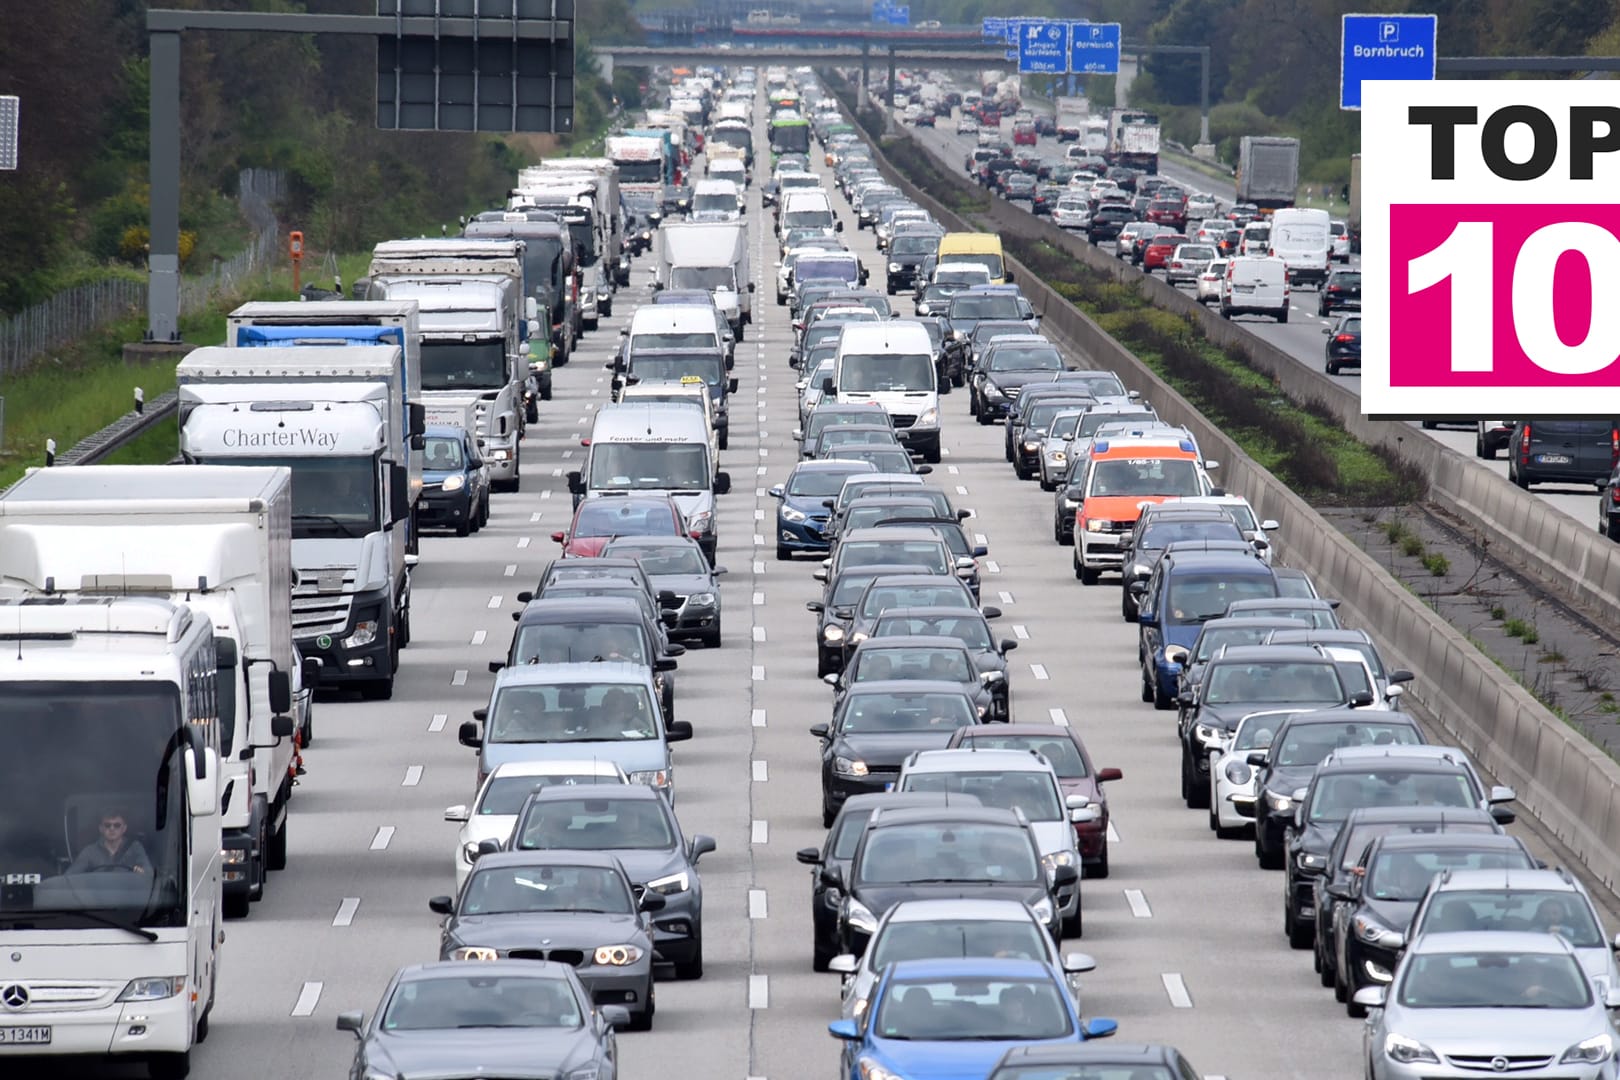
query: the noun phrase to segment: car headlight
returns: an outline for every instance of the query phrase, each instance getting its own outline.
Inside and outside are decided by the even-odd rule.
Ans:
[[[357,622],[352,634],[343,640],[344,647],[351,649],[363,647],[372,643],[376,638],[378,627],[378,620],[372,619]]]
[[[593,958],[595,964],[601,966],[626,966],[636,963],[643,955],[643,950],[638,946],[631,944],[619,944],[596,947]]]
[[[866,933],[872,933],[876,928],[877,919],[870,909],[858,900],[850,898],[845,917],[851,927]]]
[[[835,624],[826,626],[823,630],[823,634],[824,640],[830,643],[842,641],[845,635],[844,628]]]
[[[937,407],[932,407],[921,413],[914,422],[914,427],[926,427],[938,425],[939,420],[939,412]]]
[[[1194,726],[1194,739],[1206,747],[1222,746],[1231,734],[1224,729],[1201,723]]]
[[[1001,398],[1005,397],[1004,391],[1000,387],[993,383],[987,381],[982,388],[985,396],[990,397]]]
[[[669,770],[647,770],[645,771],[635,771],[628,774],[629,782],[662,789],[668,786],[670,782],[670,775]]]
[[[1067,498],[1064,498],[1064,507],[1069,510],[1076,510],[1079,508],[1080,504],[1079,500]]]
[[[1032,912],[1043,922],[1051,922],[1055,917],[1055,909],[1050,897],[1043,897],[1032,905]]]
[[[841,756],[835,756],[833,762],[833,770],[836,774],[848,776],[863,777],[869,775],[869,769],[865,762],[859,759],[854,759]]]
[[[869,1004],[868,999],[864,996],[855,999],[852,1005],[852,1017],[859,1024],[866,1012]],[[863,1068],[863,1077],[866,1071]],[[885,1075],[893,1075],[885,1073]]]
[[[1023,443],[1023,448],[1026,452],[1033,453],[1038,452],[1041,448],[1041,444],[1039,441],[1027,440]]]
[[[850,644],[857,645],[868,638],[869,634],[865,631],[856,631],[848,637]]]
[[[138,977],[129,981],[116,999],[121,1002],[134,1002],[163,1000],[181,993],[187,982],[186,976]]]
[[[1421,1062],[1438,1063],[1438,1058],[1433,1051],[1418,1041],[1393,1032],[1386,1035],[1384,1049],[1387,1056],[1398,1063],[1407,1064]]]
[[[459,947],[452,950],[450,956],[453,961],[472,961],[491,962],[499,959],[498,949],[486,947]]]
[[[1114,522],[1110,519],[1089,519],[1087,523],[1089,529],[1100,531],[1112,529]]]
[[[1228,781],[1235,785],[1245,785],[1252,779],[1252,770],[1247,763],[1235,760],[1228,763],[1225,768],[1224,773]]]
[[[504,461],[509,460],[512,456],[512,452],[507,449],[498,448],[489,450],[485,453],[492,461]]]
[[[919,302],[916,306],[916,310],[919,315],[926,315],[931,314],[931,305],[925,301],[923,302]]]
[[[1565,1051],[1560,1060],[1560,1064],[1575,1063],[1599,1064],[1608,1060],[1613,1052],[1613,1039],[1609,1033],[1601,1033],[1574,1045]]]
[[[461,850],[461,855],[463,860],[467,865],[471,865],[477,861],[480,856],[479,844],[475,842],[467,842],[462,845]]]
[[[649,881],[645,887],[649,890],[666,896],[674,895],[688,891],[690,884],[689,872],[683,871],[678,873]]]
[[[1275,813],[1287,813],[1293,808],[1293,802],[1292,797],[1267,790],[1265,797],[1268,808]]]
[[[887,266],[888,273],[899,272],[902,268],[898,262],[890,262]]]
[[[1320,872],[1326,868],[1327,860],[1325,855],[1306,852],[1302,852],[1296,855],[1296,866],[1302,870]]]
[[[600,1065],[594,1062],[571,1070],[562,1075],[562,1080],[599,1080],[600,1074]]]
[[[701,511],[692,515],[688,522],[692,530],[702,532],[710,531],[713,523],[713,516],[711,511]]]
[[[1066,462],[1067,458],[1066,451],[1059,449],[1049,451],[1048,455],[1049,459],[1059,463]]]
[[[1369,944],[1389,949],[1398,949],[1403,944],[1401,935],[1366,915],[1357,915],[1352,921],[1353,930],[1361,940]]]
[[[703,592],[694,594],[688,597],[688,605],[694,607],[713,607],[716,603],[716,595],[712,592]]]
[[[1076,854],[1073,850],[1061,850],[1048,853],[1041,857],[1042,864],[1050,874],[1061,866],[1074,867],[1078,865]]]
[[[442,489],[445,493],[451,493],[461,490],[465,485],[465,480],[463,475],[452,475],[443,480]]]
[[[878,1064],[869,1058],[863,1057],[858,1060],[858,1071],[860,1080],[904,1080],[900,1075]]]

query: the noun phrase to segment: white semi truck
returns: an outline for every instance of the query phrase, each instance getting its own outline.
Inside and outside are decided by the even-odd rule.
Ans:
[[[747,226],[744,222],[671,223],[660,229],[655,241],[658,256],[655,272],[656,287],[707,289],[730,324],[736,340],[744,340],[744,326],[752,321],[752,294],[755,286],[750,273]]]
[[[178,366],[180,449],[190,464],[288,466],[292,473],[292,555],[297,578],[292,594],[293,637],[301,655],[319,660],[323,686],[358,689],[366,698],[390,698],[401,651],[410,640],[410,572],[417,558],[408,551],[413,492],[421,488],[419,447],[425,409],[410,396],[403,350],[396,346],[352,345],[254,348],[206,347],[192,351]]]
[[[84,1061],[144,1061],[154,1080],[186,1077],[193,1045],[206,1036],[215,999],[221,941],[220,704],[214,631],[207,616],[156,598],[55,597],[0,600],[0,735],[6,746],[0,766],[0,954],[6,957],[0,1071],[10,1075],[7,1059],[49,1054],[78,1060],[62,1065],[59,1075],[84,1075]],[[122,834],[126,843],[109,850],[99,837]]]
[[[224,908],[228,917],[242,917],[265,892],[268,871],[287,866],[289,803],[292,795],[296,732],[309,728],[315,662],[307,673],[292,640],[292,475],[287,468],[89,466],[32,470],[0,499],[0,590],[21,596],[156,596],[207,615],[220,642],[218,703],[221,762]]]

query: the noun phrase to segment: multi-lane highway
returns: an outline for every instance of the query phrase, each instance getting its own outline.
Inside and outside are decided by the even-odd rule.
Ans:
[[[1303,288],[1294,291],[1289,323],[1280,325],[1267,317],[1243,316],[1237,320],[1247,329],[1301,363],[1319,370],[1323,368],[1325,345],[1324,331],[1337,320],[1318,315],[1316,290]],[[1224,208],[1233,205],[1236,193],[1233,182],[1215,178],[1164,153],[1160,159],[1160,173],[1190,191],[1213,195]],[[1536,487],[1533,492],[1553,508],[1595,527],[1597,516],[1597,495],[1591,486],[1550,484]],[[953,169],[959,170],[974,145],[974,137],[955,134],[954,121],[940,118],[939,127],[913,129],[913,135]],[[1440,441],[1457,452],[1473,457],[1475,450],[1475,428],[1452,426],[1421,430],[1422,434]],[[1063,151],[1052,137],[1042,135],[1039,149],[1045,156],[1058,157]],[[1360,395],[1360,375],[1353,371],[1334,377]],[[1506,480],[1507,470],[1504,451],[1495,462],[1484,462]],[[1352,256],[1351,268],[1359,267],[1359,256]]]
[[[579,441],[609,393],[604,368],[621,326],[645,295],[646,268],[638,266],[633,285],[556,378],[555,395],[522,447],[523,492],[495,497],[490,527],[469,538],[426,538],[415,580],[415,631],[392,701],[322,700],[291,827],[292,860],[247,921],[229,923],[210,1039],[195,1052],[195,1075],[215,1080],[300,1080],[343,1075],[356,1043],[332,1026],[339,1011],[372,1007],[394,969],[437,957],[438,921],[426,901],[452,891],[456,826],[441,820],[445,806],[470,800],[474,778],[473,754],[456,743],[456,726],[487,701],[489,660],[504,655],[517,591],[531,588],[556,550],[548,535],[566,524],[571,506],[563,475],[581,460]],[[1281,875],[1257,870],[1248,843],[1219,841],[1179,800],[1174,719],[1138,701],[1134,629],[1121,622],[1112,588],[1079,588],[1049,536],[1049,497],[1011,477],[996,432],[971,422],[962,393],[946,397],[945,458],[931,478],[977,514],[969,524],[989,543],[984,599],[1003,608],[1002,634],[1015,639],[1016,719],[1072,725],[1083,734],[1097,763],[1125,770],[1109,791],[1115,828],[1111,877],[1084,882],[1086,936],[1065,946],[1095,955],[1099,967],[1083,980],[1086,1013],[1118,1018],[1121,1039],[1173,1042],[1207,1075],[1323,1080],[1361,1075],[1361,1030],[1318,984],[1306,953],[1289,951],[1281,933]],[[723,648],[691,651],[679,663],[679,715],[694,722],[696,738],[677,747],[677,811],[685,831],[716,836],[719,850],[703,860],[706,972],[700,982],[660,982],[655,1030],[620,1036],[621,1076],[833,1078],[839,1053],[824,1024],[837,1013],[838,977],[810,972],[809,880],[793,851],[821,842],[816,744],[806,728],[829,717],[830,691],[814,677],[813,620],[803,605],[820,594],[809,563],[778,563],[772,556],[773,501],[765,493],[795,461],[795,373],[785,364],[791,334],[785,309],[770,303],[776,250],[755,190],[749,197],[758,287],[755,324],[736,352],[740,388],[724,463],[735,483],[719,510],[726,618]],[[842,234],[870,267],[881,263],[868,232]]]

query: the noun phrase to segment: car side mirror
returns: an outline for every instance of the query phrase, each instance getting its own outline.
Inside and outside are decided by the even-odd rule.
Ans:
[[[958,521],[967,520],[973,516],[973,511],[966,509],[961,509],[956,511],[956,517]]]
[[[669,721],[666,727],[666,742],[673,742],[687,741],[693,738],[693,729],[691,723],[683,720]]]
[[[713,837],[705,834],[694,834],[689,843],[689,860],[695,863],[705,854],[711,853],[717,850],[717,843]]]
[[[267,676],[270,710],[276,714],[285,714],[292,710],[292,694],[290,673],[282,670],[273,670]]]
[[[805,604],[806,610],[813,613],[820,613],[824,611],[825,605],[819,601],[810,601]]]
[[[460,725],[458,731],[458,740],[462,746],[477,749],[482,746],[482,739],[479,733],[477,723],[468,720]]]
[[[491,673],[496,673],[505,668],[507,662],[498,660],[496,661],[489,661],[488,668]]]
[[[1273,519],[1266,519],[1261,522],[1261,529],[1269,533],[1280,529],[1279,523]]]
[[[828,1024],[828,1031],[833,1037],[846,1041],[853,1041],[860,1039],[860,1034],[857,1021],[853,1019],[839,1019]],[[837,228],[842,229],[841,221]]]
[[[1349,702],[1350,708],[1360,708],[1369,706],[1373,704],[1375,699],[1372,693],[1367,691],[1360,691],[1351,696]]]
[[[1397,669],[1388,673],[1387,681],[1392,687],[1412,681],[1416,677],[1412,671],[1404,669]]]
[[[1110,1037],[1116,1034],[1118,1029],[1117,1021],[1109,1018],[1094,1018],[1082,1022],[1083,1034],[1088,1041]]]
[[[338,1014],[335,1023],[336,1030],[353,1032],[357,1039],[363,1038],[364,1013],[360,1011],[352,1011]]]
[[[615,1029],[628,1028],[633,1020],[627,1007],[620,1005],[602,1005],[598,1009],[601,1020],[607,1026]]]
[[[821,884],[827,887],[843,890],[845,886],[844,878],[841,869],[837,866],[825,866],[818,875]]]
[[[808,727],[809,733],[818,738],[825,740],[830,738],[830,725],[823,723],[819,723]]]
[[[1262,750],[1255,750],[1249,752],[1245,760],[1248,765],[1257,768],[1263,768],[1269,764],[1269,752]]]
[[[319,683],[322,667],[321,659],[314,657],[304,657],[301,661],[300,668],[301,682],[304,689],[311,689]]]
[[[655,660],[653,666],[655,672],[667,672],[677,670],[678,666],[678,661],[672,657],[660,657]]]
[[[988,547],[985,545],[977,545],[972,550],[972,558],[980,558],[988,556]]]
[[[663,910],[668,902],[662,894],[645,890],[638,899],[638,911],[651,913]]]
[[[768,495],[773,498],[785,499],[785,490],[784,485],[779,484],[769,488]]]
[[[1383,986],[1369,986],[1357,991],[1351,1000],[1356,1004],[1368,1008],[1381,1008],[1385,1006],[1387,999],[1387,988]]]
[[[452,915],[454,911],[454,903],[452,897],[445,895],[431,897],[428,903],[430,911],[444,915]]]
[[[728,394],[737,394],[739,386],[739,378],[733,377],[728,379],[727,384],[727,388]]]
[[[1129,590],[1132,596],[1140,598],[1146,595],[1148,590],[1146,582],[1138,580],[1130,583]]]
[[[289,738],[293,736],[296,726],[291,715],[282,714],[271,716],[271,736],[276,739]]]
[[[1054,887],[1060,889],[1074,885],[1080,880],[1078,870],[1073,865],[1057,865],[1052,872],[1052,882]],[[1072,812],[1080,814],[1081,810],[1077,810]]]
[[[1004,654],[1018,648],[1019,642],[1014,639],[1003,639],[998,644],[998,651]]]
[[[813,579],[820,582],[826,582],[828,579],[828,570],[825,568],[817,568],[813,573]]]
[[[837,687],[841,677],[836,673],[830,673],[822,677],[822,681],[829,686]]]
[[[795,857],[798,862],[807,865],[822,865],[822,859],[820,849],[813,847],[801,848],[795,853]]]
[[[470,820],[470,811],[468,806],[464,804],[458,804],[446,808],[444,812],[444,821],[464,823]]]
[[[1116,767],[1109,767],[1098,770],[1096,777],[1097,783],[1104,783],[1123,779],[1123,771]]]
[[[840,954],[830,959],[827,967],[828,971],[851,976],[856,970],[859,962],[858,958],[851,954]]]
[[[1063,955],[1061,961],[1063,971],[1068,974],[1078,974],[1093,971],[1097,966],[1096,961],[1092,956],[1082,953],[1068,953]]]
[[[1192,707],[1195,703],[1195,695],[1190,691],[1184,690],[1177,694],[1176,699],[1177,703],[1183,707],[1188,708]]]

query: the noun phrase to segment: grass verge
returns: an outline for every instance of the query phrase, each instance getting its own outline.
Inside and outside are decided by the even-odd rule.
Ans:
[[[155,424],[133,440],[102,460],[99,464],[114,465],[159,465],[166,464],[177,456],[179,446],[177,416],[171,415]]]

